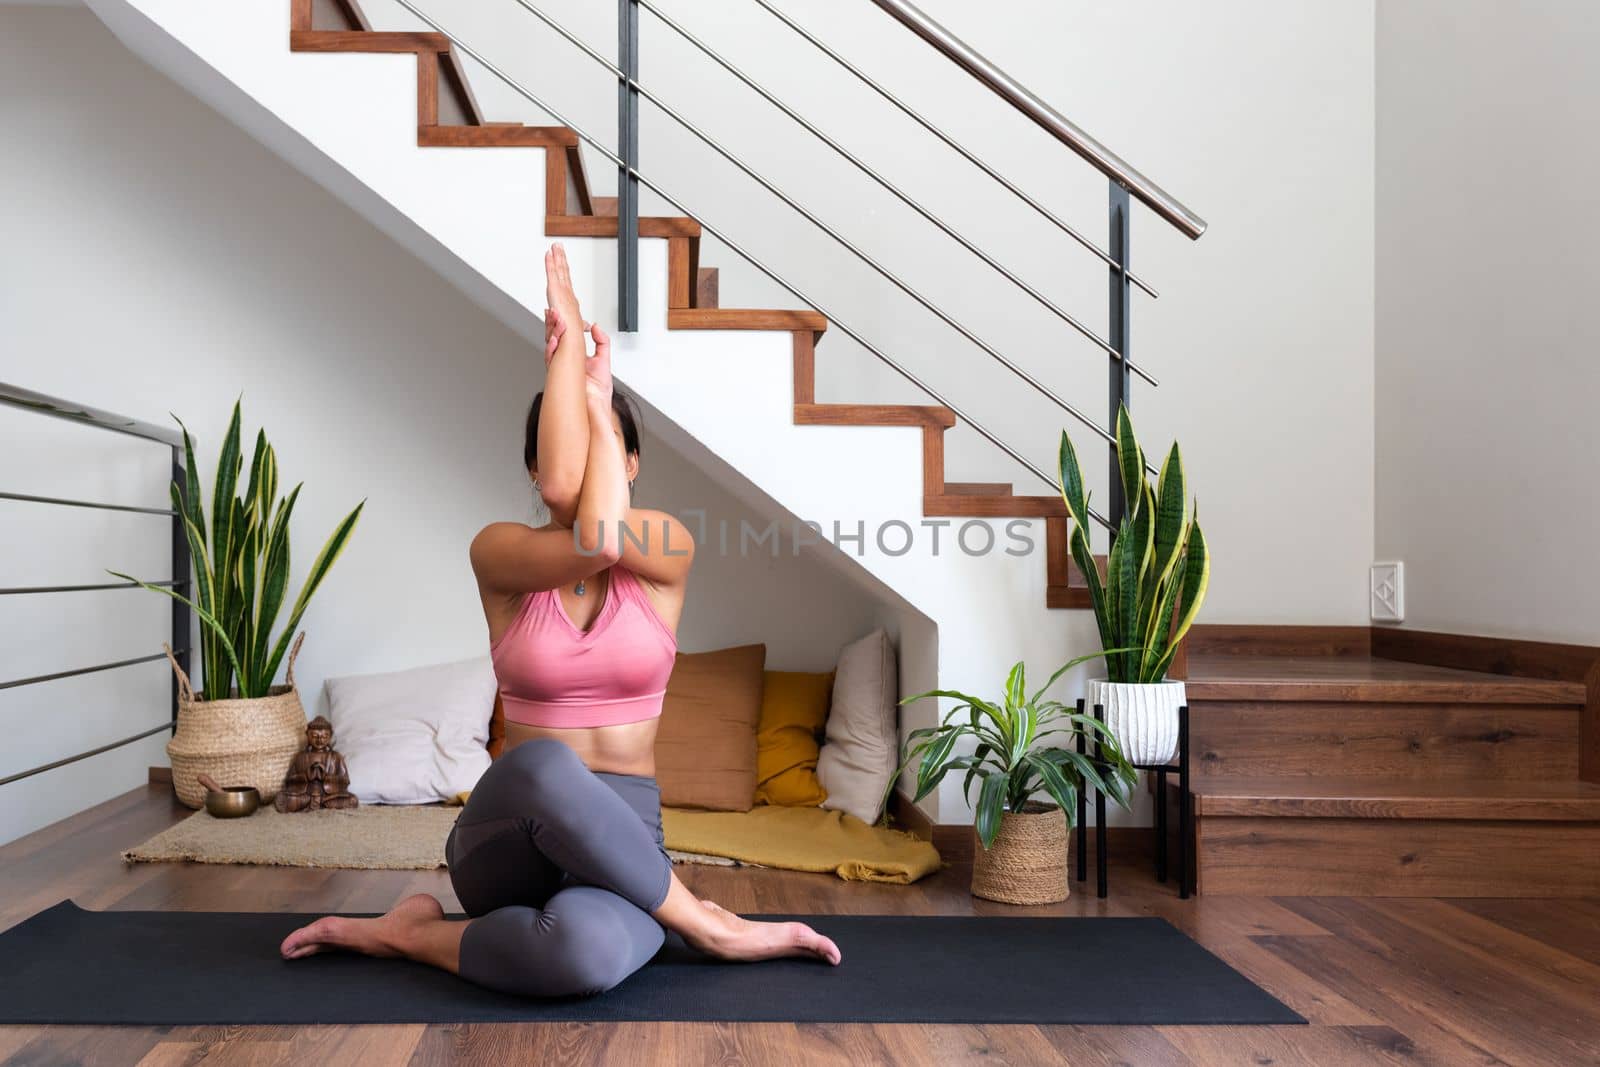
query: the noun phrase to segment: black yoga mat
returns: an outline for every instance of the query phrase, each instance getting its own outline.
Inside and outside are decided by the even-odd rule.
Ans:
[[[315,916],[279,913],[91,912],[65,901],[0,934],[0,1024],[113,1024],[146,1025],[429,1023],[548,1021],[728,1021],[1124,1024],[1274,1024],[1306,1021],[1163,920],[1151,918],[1002,918],[998,917],[800,916],[841,945],[844,961],[839,967],[798,959],[734,965],[710,960],[671,942],[654,961],[607,994],[585,999],[541,1002],[497,994],[422,965],[335,953],[284,962],[276,952],[283,936]]]

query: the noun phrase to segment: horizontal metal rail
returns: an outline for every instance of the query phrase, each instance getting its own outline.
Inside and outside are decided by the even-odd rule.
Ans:
[[[173,728],[175,721],[168,721],[132,736],[45,764],[0,778],[0,787],[113,750]]]
[[[955,416],[1054,490],[1059,490],[1057,480],[1032,463],[958,407],[844,322],[833,316],[803,291],[712,225],[700,220],[701,227],[754,267],[803,303],[819,312],[841,331],[936,402],[950,410]],[[558,123],[570,129],[614,165],[626,167],[619,156],[517,80],[509,75],[409,0],[395,0],[434,30],[450,39],[453,45],[517,93],[549,115]],[[642,173],[632,168],[625,168],[644,185],[687,216],[690,212],[683,204]],[[1057,402],[1108,443],[1114,443],[1114,437],[1065,401]],[[1094,519],[1110,529],[1110,521],[1098,512],[1090,510]]]
[[[135,582],[118,582],[94,584],[0,588],[0,596],[93,591],[142,588],[140,584]],[[186,588],[191,583],[187,580],[169,580],[147,583],[157,587]]]
[[[0,682],[0,690],[10,689],[108,670],[150,662],[160,661],[167,658],[164,652],[130,659],[4,682]],[[188,652],[187,647],[174,652]]]
[[[171,518],[178,514],[172,509],[163,509],[129,505],[123,505],[0,491],[0,500],[9,500],[75,507],[159,515]]]
[[[1091,328],[1020,277],[786,103],[661,10],[650,0],[635,0],[642,7],[756,93],[914,211],[1113,358],[1120,361],[1122,353]],[[638,92],[702,141],[847,248],[953,328],[961,329],[948,315],[885,268],[876,263],[766,178],[759,175],[737,156],[637,82],[629,79]],[[597,61],[622,74],[609,61],[562,28],[526,0],[516,0]],[[1129,368],[1153,385],[1160,385],[1153,376],[1130,361]]]
[[[1124,273],[1129,282],[1154,298],[1159,298],[1159,293],[1135,273],[1124,268],[1095,242],[1049,209],[888,89],[768,0],[753,0],[761,7],[938,139],[1061,231],[1066,234],[1112,269]]]
[[[0,382],[0,403],[117,432],[134,436],[179,448],[183,446],[183,435],[178,431],[130,418],[55,397],[9,383]]]
[[[1196,240],[1204,233],[1208,224],[1200,217],[949,31],[906,0],[872,0],[877,6],[958,65],[1109,178],[1117,182],[1186,236]]]
[[[525,0],[516,1],[609,71],[635,88],[639,94],[808,221],[973,344],[1069,412],[1076,414],[1074,409],[976,334],[827,223],[788,195],[783,190],[656,95],[626,75],[602,55]],[[1002,273],[1077,328],[1113,358],[1120,361],[1122,357],[1116,349],[1024,282],[996,264]],[[1153,385],[1160,385],[1156,379],[1130,362],[1128,367]],[[886,181],[857,161],[861,167],[891,189]],[[657,14],[647,0],[637,0],[641,5]],[[965,239],[947,229],[959,241],[966,245]],[[787,112],[785,105],[774,100],[775,104]],[[805,120],[795,116],[796,120],[809,127]],[[840,152],[854,160],[843,148]],[[826,141],[826,135],[813,130]],[[972,249],[987,260],[981,251]],[[926,214],[924,209],[907,200]]]

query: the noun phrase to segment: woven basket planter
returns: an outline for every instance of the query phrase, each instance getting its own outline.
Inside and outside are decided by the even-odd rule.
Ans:
[[[1055,806],[1029,802],[1022,812],[1002,813],[1000,829],[992,846],[987,849],[976,839],[971,890],[974,896],[1006,903],[1032,905],[1059,902],[1069,897],[1068,862],[1069,836],[1065,814]]]
[[[267,697],[214,700],[198,700],[187,676],[167,650],[179,683],[179,704],[176,731],[166,748],[171,764],[174,789],[179,801],[196,810],[204,805],[206,790],[196,779],[203,772],[224,786],[252,786],[260,792],[262,803],[270,803],[279,792],[293,755],[305,746],[306,719],[294,682],[293,667],[303,634],[295,641],[288,658],[287,685],[273,687]]]

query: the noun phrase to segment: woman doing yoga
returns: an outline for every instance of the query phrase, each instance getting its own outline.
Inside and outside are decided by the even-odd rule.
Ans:
[[[652,752],[694,547],[686,527],[665,513],[631,508],[630,489],[639,467],[639,438],[630,405],[612,389],[609,338],[598,326],[589,326],[596,348],[591,358],[564,251],[558,243],[547,253],[546,386],[529,411],[523,459],[552,519],[540,528],[507,522],[489,525],[470,548],[507,722],[507,749],[478,782],[445,845],[452,885],[469,919],[450,921],[432,895],[411,896],[380,918],[325,917],[290,934],[280,949],[289,960],[332,949],[419,960],[496,990],[531,996],[593,995],[616,985],[656,954],[668,929],[702,952],[732,961],[808,955],[837,965],[838,947],[804,924],[751,922],[694,896],[675,876],[664,848]]]

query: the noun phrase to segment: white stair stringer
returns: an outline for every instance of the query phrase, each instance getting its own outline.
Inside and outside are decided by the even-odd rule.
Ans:
[[[667,330],[667,241],[647,238],[640,242],[640,330],[615,338],[614,366],[619,380],[672,425],[664,436],[686,459],[725,477],[730,469],[748,484],[729,488],[774,518],[815,522],[826,536],[865,529],[864,545],[845,540],[843,555],[865,580],[887,592],[888,618],[910,609],[934,625],[902,627],[901,638],[927,644],[935,626],[938,647],[902,648],[902,676],[907,687],[960,689],[996,698],[1011,663],[1026,659],[1036,684],[1065,659],[1095,647],[1096,635],[1087,614],[1046,609],[1043,521],[1021,524],[1034,546],[1025,556],[1008,554],[1008,520],[923,519],[921,431],[917,428],[794,425],[791,334],[784,331]],[[416,62],[412,54],[296,53],[289,50],[289,0],[88,0],[88,4],[128,47],[329,190],[532,343],[542,343],[544,179],[543,148],[419,148],[416,143]],[[565,237],[576,285],[601,322],[615,319],[616,241]],[[922,807],[939,822],[971,819],[955,775]],[[902,714],[903,731],[933,722],[935,709],[927,702]],[[995,549],[973,556],[957,545],[956,531],[969,521],[968,547],[979,548],[992,531]],[[1059,686],[1060,700],[1079,696],[1081,669]],[[839,554],[824,544],[815,551],[839,564]],[[250,190],[240,190],[240,210],[249,210]],[[817,359],[828,358],[825,338]]]

